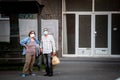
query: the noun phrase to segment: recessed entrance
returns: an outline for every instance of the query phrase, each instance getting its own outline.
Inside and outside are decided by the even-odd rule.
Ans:
[[[109,0],[111,1],[103,0],[85,0],[84,2],[81,0],[63,0],[63,13],[62,11],[63,16],[62,20],[63,26],[63,57],[64,55],[81,56],[99,56],[106,57],[104,56],[111,57],[118,57],[120,53],[120,47],[119,43],[120,39],[119,33],[120,35],[120,9],[119,11],[120,7],[119,4],[120,0]],[[85,4],[86,5],[83,5],[81,4]],[[105,5],[108,4],[108,6]],[[71,4],[72,2],[72,6]]]

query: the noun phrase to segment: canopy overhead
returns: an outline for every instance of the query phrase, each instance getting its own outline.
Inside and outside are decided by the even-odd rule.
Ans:
[[[44,6],[45,5],[41,5],[36,1],[0,1],[0,13],[9,14],[20,14],[24,13],[22,14],[35,13],[41,13],[42,9]]]

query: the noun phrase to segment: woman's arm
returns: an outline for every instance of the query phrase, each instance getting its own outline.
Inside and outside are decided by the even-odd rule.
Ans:
[[[29,37],[26,38],[21,40],[20,43],[22,46],[27,47],[26,45],[29,39]]]

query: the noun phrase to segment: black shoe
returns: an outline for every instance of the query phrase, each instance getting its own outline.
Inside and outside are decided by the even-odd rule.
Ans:
[[[48,74],[44,74],[44,76],[48,76]]]
[[[47,75],[50,77],[51,77],[54,75],[52,74]]]

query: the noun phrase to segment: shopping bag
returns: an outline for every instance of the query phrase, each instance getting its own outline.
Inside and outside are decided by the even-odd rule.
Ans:
[[[53,56],[52,59],[52,65],[55,65],[60,64],[60,61],[58,57],[57,56]]]

